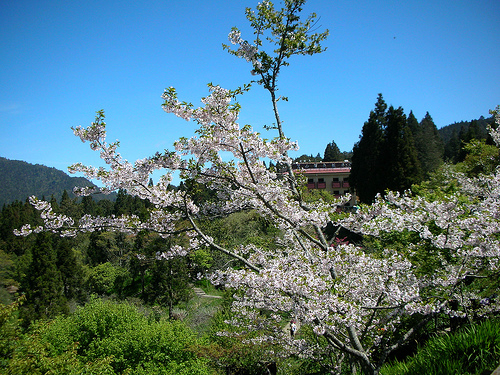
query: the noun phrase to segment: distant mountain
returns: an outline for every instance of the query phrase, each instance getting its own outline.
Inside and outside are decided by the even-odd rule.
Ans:
[[[493,117],[487,118],[481,116],[478,120],[456,122],[452,124],[442,127],[438,131],[445,144],[449,142],[455,134],[460,137],[460,134],[464,134],[468,132],[471,125],[477,127],[475,136],[481,139],[486,138],[487,132],[487,125],[495,123]]]
[[[48,201],[52,195],[59,201],[65,189],[71,197],[75,197],[72,190],[76,186],[95,186],[90,181],[82,177],[71,177],[64,172],[55,168],[37,164],[35,165],[23,161],[13,160],[0,157],[0,208],[4,204],[8,204],[16,200],[23,201],[29,196],[34,195],[40,198],[45,197]],[[101,197],[95,196],[96,200],[104,197],[110,199],[114,199],[107,196],[100,195]]]

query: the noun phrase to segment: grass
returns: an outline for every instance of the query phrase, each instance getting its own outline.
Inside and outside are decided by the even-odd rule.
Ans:
[[[438,375],[476,375],[491,374],[500,363],[500,319],[498,318],[474,324],[454,333],[446,333],[433,337],[413,356],[403,362],[397,362],[384,366],[381,371],[381,375],[411,375],[415,374]]]
[[[174,313],[178,314],[188,326],[201,336],[208,331],[211,325],[211,319],[222,306],[224,299],[222,298],[213,298],[194,295],[188,302],[177,305],[174,309]],[[208,283],[205,285],[197,285],[197,287],[202,288],[207,295],[211,295],[223,297],[224,292],[217,289]]]

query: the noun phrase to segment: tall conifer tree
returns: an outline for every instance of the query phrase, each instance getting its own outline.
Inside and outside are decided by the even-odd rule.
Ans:
[[[334,140],[333,140],[326,146],[323,159],[324,162],[338,161],[341,160],[342,156],[340,150]]]
[[[74,298],[83,298],[83,291],[82,287],[84,278],[82,265],[78,260],[76,255],[73,249],[74,239],[70,238],[59,238],[56,245],[55,245],[57,257],[56,265],[61,277],[61,280],[65,297],[69,299]]]
[[[449,163],[456,164],[458,161],[460,153],[461,145],[458,133],[456,130],[453,130],[452,134],[449,141],[446,143],[444,151],[444,160]]]
[[[57,267],[57,255],[52,245],[52,234],[44,232],[38,234],[32,250],[32,260],[28,268],[25,278],[22,283],[22,289],[25,293],[26,297],[26,301],[21,310],[21,316],[26,327],[30,322],[40,319],[49,319],[54,317],[59,314],[68,312],[68,306],[67,301],[63,293],[64,288],[60,273]]]
[[[384,181],[383,185],[385,189],[401,192],[411,187],[413,183],[420,182],[422,174],[420,165],[411,132],[407,125],[407,121],[402,106],[396,109],[391,105],[386,114],[387,122],[383,152],[382,163],[384,167],[383,171]]]
[[[420,123],[420,131],[419,144],[417,147],[419,154],[419,158],[424,176],[427,177],[432,172],[436,170],[443,162],[444,150],[444,145],[436,126],[428,111]]]
[[[364,203],[371,203],[378,193],[383,193],[387,189],[401,191],[408,189],[414,183],[421,181],[422,173],[411,129],[419,130],[419,125],[412,113],[409,124],[401,107],[396,109],[392,106],[388,109],[383,97],[379,94],[375,108],[370,114],[368,121],[363,126],[361,140],[353,147],[352,166],[350,179],[360,201]]]
[[[375,110],[370,112],[369,118],[362,128],[362,134],[360,140],[355,144],[353,149],[352,164],[350,180],[354,187],[359,200],[364,203],[370,203],[374,198],[376,194],[383,191],[381,187],[382,181],[381,153],[384,139],[383,137],[385,126],[385,111],[387,106],[381,94],[379,94],[376,105]]]

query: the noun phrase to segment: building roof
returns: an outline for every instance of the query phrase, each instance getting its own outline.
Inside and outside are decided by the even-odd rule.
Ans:
[[[351,162],[347,161],[338,161],[336,162],[317,162],[295,163],[292,164],[292,168],[295,172],[307,174],[329,174],[346,173],[350,173],[351,169]]]
[[[320,168],[298,169],[294,169],[294,171],[298,173],[309,174],[327,174],[346,173],[350,173],[351,169],[350,167],[346,167],[342,168]]]

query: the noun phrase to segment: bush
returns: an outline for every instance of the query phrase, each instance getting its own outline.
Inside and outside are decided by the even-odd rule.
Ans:
[[[108,262],[106,262],[89,269],[87,283],[88,288],[91,293],[95,293],[101,295],[109,295],[112,293],[116,279],[119,274],[119,270],[115,266]]]
[[[59,317],[48,324],[41,324],[32,335],[26,336],[19,346],[21,348],[11,362],[9,369],[12,373],[23,373],[20,369],[29,369],[31,373],[46,373],[36,369],[44,363],[61,363],[62,372],[48,372],[52,373],[80,373],[81,369],[89,364],[105,364],[102,373],[117,374],[127,373],[140,374],[197,374],[202,375],[210,373],[204,360],[198,359],[188,348],[196,342],[195,334],[181,322],[164,320],[156,321],[139,312],[137,308],[127,303],[119,303],[95,299],[69,317]]]

